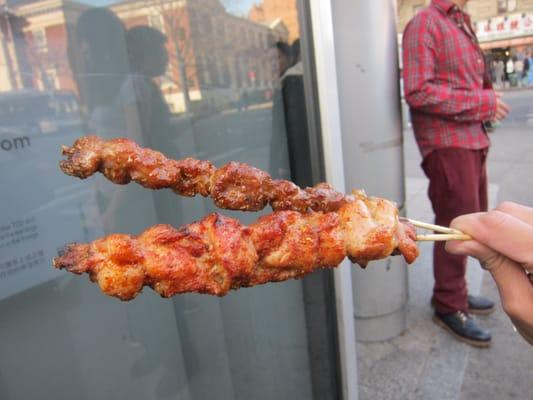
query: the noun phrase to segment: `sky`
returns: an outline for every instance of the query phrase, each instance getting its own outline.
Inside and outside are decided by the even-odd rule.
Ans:
[[[225,7],[227,11],[233,14],[241,16],[247,15],[249,10],[254,3],[260,3],[260,0],[221,0],[221,2]],[[114,3],[119,0],[79,0],[80,2],[94,6],[106,6]]]
[[[261,2],[257,0],[222,0],[221,2],[225,7],[228,12],[238,15],[246,15],[251,7],[255,3]]]

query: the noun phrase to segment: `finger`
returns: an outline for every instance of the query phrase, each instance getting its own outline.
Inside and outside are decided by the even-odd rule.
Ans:
[[[512,202],[503,202],[494,209],[510,215],[532,226],[533,226],[533,208]]]
[[[533,269],[533,253],[532,249],[533,237],[533,227],[530,225],[513,216],[497,210],[494,210],[487,213],[481,213],[465,215],[457,218],[452,221],[451,227],[457,229],[461,230],[471,236],[478,242],[522,264],[529,269]]]
[[[502,103],[498,105],[498,107],[497,112],[504,116],[506,116],[509,112],[510,111],[509,107]]]
[[[495,94],[498,98],[502,98],[504,94],[503,92],[496,91]]]
[[[507,113],[511,112],[510,111],[510,106],[505,103],[501,101],[500,100],[500,105],[503,110]]]
[[[508,114],[508,111],[507,111],[501,107],[498,107],[496,114],[500,119],[504,119]]]

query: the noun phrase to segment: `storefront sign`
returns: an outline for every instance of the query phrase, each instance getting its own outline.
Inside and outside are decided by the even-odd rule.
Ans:
[[[526,13],[522,14],[516,14],[505,16],[496,17],[486,20],[481,20],[476,22],[476,28],[477,36],[480,42],[484,42],[496,40],[513,38],[530,35],[533,35],[533,13]]]

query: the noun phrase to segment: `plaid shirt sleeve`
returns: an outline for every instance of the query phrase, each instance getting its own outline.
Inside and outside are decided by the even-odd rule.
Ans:
[[[424,113],[433,114],[459,121],[481,121],[492,120],[496,113],[497,97],[494,91],[485,89],[463,90],[455,88],[448,84],[437,81],[435,72],[437,64],[437,59],[436,33],[430,17],[426,15],[419,15],[413,19],[405,29],[403,40],[404,89],[407,102],[412,108]]]

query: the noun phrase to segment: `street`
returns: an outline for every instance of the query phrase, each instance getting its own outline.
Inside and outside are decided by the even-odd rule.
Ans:
[[[216,114],[195,120],[187,119],[176,120],[176,130],[180,137],[191,135],[193,139],[193,148],[188,150],[179,146],[184,155],[191,156],[201,159],[209,159],[217,165],[221,165],[232,160],[247,162],[263,169],[268,169],[268,154],[272,133],[272,107],[258,109],[251,109],[239,112]],[[180,141],[178,137],[176,144]]]
[[[533,129],[533,89],[529,89],[517,90],[504,92],[503,100],[511,107],[511,111],[507,119],[502,124],[503,127],[527,127],[529,118],[529,126]]]

